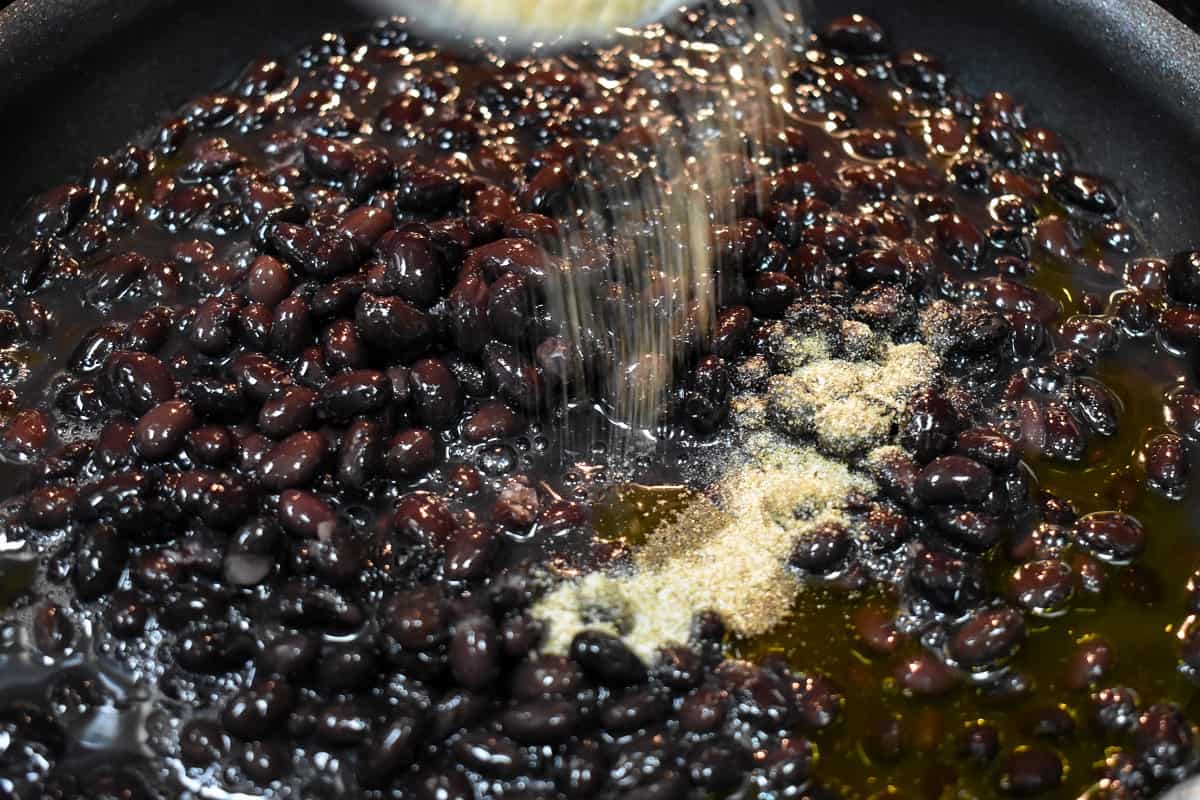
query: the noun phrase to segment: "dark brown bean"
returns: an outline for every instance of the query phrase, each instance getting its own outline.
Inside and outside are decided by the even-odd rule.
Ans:
[[[327,447],[326,438],[319,433],[310,431],[301,431],[290,436],[272,447],[257,468],[259,483],[271,492],[305,485],[313,479],[326,453]]]
[[[411,428],[396,434],[388,443],[384,456],[384,467],[388,474],[398,480],[420,476],[436,463],[438,452],[436,440],[429,430],[422,428]]]
[[[1021,644],[1025,636],[1024,619],[1020,613],[1011,609],[1002,608],[978,614],[959,628],[950,639],[949,652],[958,663],[969,669],[976,669],[998,666],[1011,656]]]
[[[1074,524],[1073,532],[1080,544],[1102,559],[1117,562],[1124,562],[1132,559],[1141,553],[1145,545],[1145,534],[1139,520],[1129,515],[1114,511],[1093,512],[1077,520]]]

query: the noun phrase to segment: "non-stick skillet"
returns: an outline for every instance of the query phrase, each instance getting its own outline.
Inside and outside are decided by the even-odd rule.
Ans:
[[[1001,0],[985,3],[960,3],[947,0],[811,0],[810,17],[817,23],[854,9],[879,19],[906,45],[941,52],[969,85],[1009,88],[1033,106],[1046,123],[1073,136],[1080,162],[1097,172],[1118,177],[1145,225],[1152,249],[1166,252],[1197,243],[1200,233],[1200,38],[1149,0]],[[363,12],[346,2],[296,3],[275,0],[241,3],[224,0],[19,0],[0,12],[0,175],[0,213],[8,214],[35,191],[84,167],[94,153],[112,149],[188,96],[227,80],[247,59],[267,51],[285,51],[310,36],[363,20]]]
[[[1071,132],[1082,164],[1118,179],[1138,211],[1153,249],[1167,252],[1200,242],[1200,180],[1200,39],[1149,2],[1082,0],[978,3],[869,1],[848,3],[823,0],[813,3],[814,22],[856,9],[880,19],[904,44],[942,52],[968,84],[1010,88],[1029,102],[1049,125]],[[0,152],[5,180],[0,183],[0,214],[8,215],[26,196],[85,165],[91,154],[112,149],[185,97],[226,80],[248,58],[264,51],[285,50],[327,28],[353,26],[362,16],[352,7],[329,2],[306,8],[276,0],[251,4],[83,0],[74,3],[21,0],[0,14]]]

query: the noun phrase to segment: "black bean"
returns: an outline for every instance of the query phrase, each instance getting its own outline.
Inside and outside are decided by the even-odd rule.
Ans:
[[[384,440],[381,426],[372,420],[358,420],[350,425],[342,437],[337,459],[337,476],[340,483],[347,488],[362,489],[373,476],[379,472],[383,457]]]
[[[923,463],[928,462],[949,449],[962,426],[952,407],[942,394],[932,389],[923,389],[912,396],[907,403],[901,424],[900,440],[905,446],[914,452],[918,460]]]
[[[62,655],[72,644],[74,636],[74,626],[59,605],[51,602],[41,606],[35,614],[33,628],[34,640],[37,647],[45,656],[56,657]]]
[[[661,720],[667,714],[669,706],[661,693],[654,689],[644,689],[638,691],[626,692],[618,699],[610,703],[603,708],[600,715],[600,725],[607,732],[613,734],[627,733],[648,727]]]
[[[369,414],[380,411],[391,399],[391,383],[383,373],[375,370],[355,370],[332,378],[322,387],[317,400],[319,410],[323,417],[335,419],[347,419],[362,414]]]
[[[311,309],[307,300],[302,297],[293,295],[279,302],[275,307],[269,337],[272,351],[280,356],[289,357],[297,355],[310,341],[312,336]]]
[[[438,454],[437,443],[432,433],[425,428],[411,428],[396,434],[388,443],[384,456],[384,468],[389,475],[398,480],[421,475],[435,464]]]
[[[682,397],[682,412],[690,429],[701,435],[712,433],[728,415],[733,389],[728,370],[723,360],[715,355],[703,358],[693,369]]]
[[[283,439],[311,425],[316,416],[315,410],[318,394],[304,386],[288,386],[275,396],[268,399],[258,411],[258,429],[273,439]]]
[[[1110,687],[1099,690],[1091,696],[1093,716],[1096,722],[1101,728],[1114,732],[1132,730],[1138,721],[1140,701],[1136,692],[1126,687]]]
[[[263,255],[257,257],[251,265],[245,277],[245,292],[248,299],[272,308],[287,297],[292,287],[292,280],[290,271],[286,265],[271,256]]]
[[[223,355],[232,349],[236,341],[235,325],[239,312],[239,305],[230,298],[212,298],[200,305],[188,333],[188,340],[199,352],[212,356]]]
[[[464,421],[462,430],[464,441],[478,443],[496,439],[506,438],[515,434],[523,427],[523,421],[507,405],[497,400],[482,405]]]
[[[565,701],[545,700],[536,700],[519,703],[504,712],[501,718],[501,724],[505,732],[514,739],[525,744],[552,744],[564,741],[570,736],[578,722],[578,711],[574,703]]]
[[[415,163],[401,170],[396,184],[395,205],[397,210],[434,214],[441,213],[449,210],[458,203],[462,187],[459,180],[438,170]]]
[[[456,623],[449,645],[449,661],[451,672],[460,684],[470,689],[481,690],[490,685],[499,673],[499,642],[494,622],[488,617],[477,616]]]
[[[124,349],[153,353],[159,350],[167,339],[173,319],[173,314],[168,309],[161,307],[155,307],[141,314],[128,328],[125,333]]]
[[[1182,437],[1172,433],[1163,433],[1156,436],[1146,444],[1143,455],[1145,466],[1147,484],[1156,491],[1172,499],[1181,499],[1185,494],[1188,486],[1189,468],[1188,451]]]
[[[1028,747],[1018,747],[1007,756],[998,779],[999,789],[1006,794],[1021,797],[1037,795],[1055,789],[1061,785],[1064,771],[1063,764],[1058,755],[1047,749]]]
[[[1000,539],[1001,529],[996,519],[992,516],[969,508],[951,507],[934,510],[932,514],[937,528],[954,544],[970,552],[983,553],[992,548]]]
[[[91,268],[92,284],[85,293],[85,297],[89,303],[103,305],[115,300],[123,299],[131,290],[135,282],[145,271],[149,264],[149,260],[140,254],[132,252],[123,252],[110,256]]]
[[[184,763],[191,767],[204,768],[222,759],[227,753],[230,747],[230,741],[215,722],[202,719],[193,719],[184,725],[179,736],[180,753]]]
[[[570,647],[571,656],[591,675],[603,685],[624,686],[640,683],[646,679],[647,673],[645,665],[638,658],[619,638],[597,631],[583,631],[575,636]]]
[[[87,381],[72,381],[63,386],[58,392],[54,400],[55,407],[63,413],[73,418],[88,420],[102,416],[105,410],[105,402],[95,384]]]
[[[249,660],[253,656],[255,647],[253,638],[246,634],[223,627],[214,627],[199,630],[180,637],[176,649],[176,658],[179,664],[190,671],[207,674],[218,674],[230,671]]]
[[[789,557],[789,564],[797,569],[812,573],[821,574],[831,571],[843,562],[851,548],[851,538],[844,526],[834,523],[826,523],[807,531],[798,538]]]
[[[191,404],[198,415],[203,418],[213,418],[223,420],[231,420],[240,418],[244,410],[244,401],[237,383],[225,382],[213,379],[197,379],[184,384],[180,387],[179,396]]]
[[[181,400],[170,400],[159,404],[145,413],[134,427],[134,442],[141,458],[151,461],[161,460],[177,450],[182,443],[184,437],[195,423],[195,414],[190,404]]]
[[[1166,424],[1175,432],[1191,441],[1200,441],[1200,393],[1189,391],[1174,391],[1167,395],[1163,413]]]
[[[1142,712],[1138,719],[1135,731],[1135,750],[1138,761],[1157,779],[1163,779],[1174,770],[1184,765],[1191,756],[1194,746],[1192,729],[1190,724],[1178,708],[1169,704],[1156,704]]]
[[[1014,571],[1010,583],[1010,593],[1017,604],[1031,613],[1044,616],[1053,616],[1062,613],[1071,599],[1074,592],[1074,575],[1069,565],[1064,562],[1056,560],[1043,560],[1024,563]]]
[[[493,341],[484,346],[483,357],[484,367],[499,392],[522,410],[532,410],[537,409],[545,396],[544,381],[541,374],[533,364],[512,348],[499,342]]]
[[[953,213],[940,216],[935,227],[937,241],[943,252],[966,268],[973,270],[979,268],[984,249],[985,242],[977,227],[965,217]]]
[[[1072,412],[1064,405],[1051,401],[1045,406],[1043,418],[1044,434],[1043,450],[1048,457],[1065,461],[1074,462],[1082,459],[1087,447],[1087,436],[1081,424]]]
[[[242,772],[258,785],[265,787],[285,776],[290,771],[291,761],[289,749],[278,741],[267,740],[248,743],[241,752],[239,761]]]
[[[922,550],[916,557],[909,577],[918,592],[939,610],[953,613],[962,611],[978,602],[983,597],[983,575],[975,563],[931,550]]]
[[[1191,304],[1200,304],[1200,251],[1185,251],[1177,254],[1170,260],[1166,275],[1166,288],[1171,298],[1179,302]]]
[[[443,277],[442,263],[431,237],[417,230],[401,230],[387,232],[377,243],[375,249],[381,268],[378,286],[368,282],[368,290],[382,294],[396,295],[422,308],[427,308],[434,304],[441,293]]]
[[[385,631],[399,643],[403,648],[416,651],[430,649],[447,638],[449,623],[445,607],[445,599],[441,592],[434,587],[422,587],[413,590],[397,593],[385,601],[381,621]]]
[[[1076,379],[1072,387],[1074,403],[1084,421],[1097,433],[1103,436],[1113,436],[1118,428],[1118,422],[1123,406],[1120,400],[1109,388],[1099,381],[1088,377],[1081,377]]]
[[[999,754],[1000,746],[1000,735],[994,726],[984,723],[977,723],[969,726],[962,734],[959,742],[958,751],[963,758],[978,763],[987,763],[991,761]]]
[[[1100,558],[1109,561],[1123,562],[1134,558],[1141,553],[1145,545],[1145,534],[1140,523],[1136,518],[1120,512],[1113,511],[1093,512],[1074,522],[1073,533],[1079,543]]]
[[[125,330],[122,326],[109,324],[93,329],[82,337],[71,355],[69,361],[70,369],[77,373],[86,375],[98,372],[104,365],[109,356],[123,344]]]
[[[272,491],[278,491],[292,487],[303,486],[314,478],[327,450],[327,443],[325,437],[319,433],[310,431],[301,431],[290,436],[272,447],[256,470],[260,485]]]
[[[465,353],[475,353],[482,349],[492,335],[489,309],[491,301],[490,288],[481,275],[464,271],[449,295],[448,314],[451,332],[455,346]]]
[[[1075,172],[1069,172],[1051,182],[1051,190],[1056,197],[1066,204],[1087,211],[1099,214],[1112,214],[1118,209],[1119,195],[1106,181],[1098,177]]]
[[[276,678],[268,678],[255,683],[230,699],[221,712],[221,724],[227,732],[243,740],[261,739],[279,728],[290,713],[295,702],[293,690],[288,684]]]
[[[516,743],[506,737],[481,733],[471,732],[462,737],[454,746],[454,752],[459,761],[473,771],[492,778],[511,778],[518,775],[523,765],[522,754]]]
[[[164,363],[153,355],[131,351],[115,351],[106,359],[101,379],[101,386],[104,393],[111,402],[130,413],[143,414],[159,403],[172,399],[175,393],[175,384]]]
[[[1067,663],[1066,686],[1073,690],[1083,690],[1103,679],[1111,667],[1114,656],[1112,647],[1103,639],[1092,637],[1084,641],[1075,649]]]
[[[1019,458],[1019,454],[1013,441],[997,431],[986,428],[972,428],[959,433],[956,439],[955,447],[958,452],[994,470],[1008,470],[1015,466]]]
[[[384,297],[364,292],[358,299],[355,315],[359,336],[372,347],[392,352],[403,361],[421,355],[430,343],[433,333],[433,322],[429,315],[399,297]]]
[[[981,503],[992,487],[993,477],[991,471],[978,462],[965,457],[952,455],[935,458],[922,472],[917,485],[917,490],[922,499],[931,504]]]
[[[17,413],[9,422],[0,438],[0,447],[12,459],[20,463],[30,463],[43,454],[51,442],[53,431],[51,419],[45,412],[36,410],[25,410]]]
[[[371,785],[378,785],[384,783],[414,762],[424,726],[421,720],[415,716],[400,712],[379,731],[369,746],[360,765],[360,769],[366,782]]]
[[[445,551],[445,573],[448,578],[456,580],[480,579],[486,577],[490,562],[499,545],[495,532],[488,528],[477,525],[469,525],[457,529],[446,544]]]
[[[68,520],[78,492],[74,487],[43,486],[31,490],[25,504],[24,519],[27,524],[36,529],[47,530],[62,527]]]
[[[1159,315],[1157,324],[1163,340],[1173,350],[1181,352],[1191,352],[1200,341],[1200,310],[1188,307],[1178,306],[1170,306],[1162,311]]]
[[[301,634],[285,634],[273,640],[264,647],[257,660],[258,669],[265,675],[293,678],[303,675],[311,669],[318,659],[319,651],[319,644],[314,638]]]
[[[107,617],[109,628],[115,637],[122,639],[132,639],[142,635],[149,620],[149,610],[136,593],[131,591],[119,591],[110,596]]]
[[[980,613],[964,624],[954,633],[949,642],[949,651],[952,657],[965,668],[974,669],[998,665],[1011,656],[1021,644],[1025,635],[1024,619],[1020,613],[1011,609],[1001,608]]]

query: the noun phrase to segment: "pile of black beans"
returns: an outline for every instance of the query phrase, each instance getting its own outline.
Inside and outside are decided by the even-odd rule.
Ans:
[[[664,145],[691,153],[730,128],[704,122],[724,108],[695,70],[750,41],[758,21],[748,6],[714,3],[610,47],[526,58],[438,53],[395,20],[356,34],[329,34],[287,59],[261,59],[223,90],[188,102],[151,134],[32,201],[2,259],[0,402],[4,531],[32,560],[4,562],[10,621],[1,642],[0,796],[23,798],[210,796],[485,798],[839,797],[836,776],[823,781],[812,737],[838,723],[848,699],[829,677],[774,656],[756,664],[731,658],[722,620],[700,613],[690,644],[668,647],[649,665],[609,634],[582,632],[564,656],[538,652],[541,627],[527,612],[555,569],[595,569],[622,559],[622,546],[596,537],[589,505],[609,468],[599,446],[584,465],[565,460],[557,432],[588,371],[611,372],[618,321],[638,302],[610,265],[623,258],[603,207],[580,219],[570,198],[667,178],[655,164]],[[1031,682],[1008,664],[1034,624],[1061,613],[1143,552],[1148,531],[1122,508],[1085,514],[1038,484],[1028,463],[1078,463],[1121,424],[1121,400],[1094,372],[1117,349],[1135,345],[1188,354],[1200,343],[1200,254],[1133,259],[1141,245],[1112,184],[1074,169],[1066,145],[1006,93],[968,94],[931,54],[896,50],[877,23],[848,16],[815,33],[779,32],[785,62],[766,78],[781,122],[726,150],[736,220],[713,231],[717,316],[711,333],[680,323],[684,375],[659,414],[668,449],[624,474],[660,477],[725,435],[732,396],[761,389],[778,364],[780,334],[861,321],[899,342],[923,340],[942,356],[947,378],[912,397],[897,434],[903,449],[872,465],[882,493],[856,508],[858,538],[832,526],[793,554],[797,575],[847,591],[887,582],[900,611],[853,620],[869,650],[886,657],[915,641],[920,654],[895,661],[900,691],[929,698],[969,683],[991,697],[1021,697]],[[1116,744],[1097,777],[1107,798],[1146,797],[1192,772],[1194,728],[1178,708],[1105,683],[1108,646],[1089,640],[1072,660],[1074,689],[1089,693],[1102,734]],[[1049,745],[1015,746],[983,722],[961,734],[961,761],[992,765],[994,791],[1023,796],[1059,789],[1066,765]],[[1200,395],[1193,382],[1173,389],[1133,489],[1183,497],[1191,448],[1200,435]],[[563,269],[602,298],[610,330],[570,331],[548,311],[546,286]],[[1037,278],[1058,268],[1085,284],[1074,309]],[[1181,636],[1184,667],[1200,671],[1200,635]],[[1040,729],[1069,736],[1072,723],[1047,711]],[[1196,579],[1186,613],[1200,612]],[[995,563],[1014,565],[997,587]]]

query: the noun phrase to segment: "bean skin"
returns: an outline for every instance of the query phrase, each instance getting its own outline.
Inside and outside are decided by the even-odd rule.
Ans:
[[[928,503],[953,503],[957,502],[976,503],[982,501],[991,487],[993,478],[991,472],[980,463],[961,456],[943,456],[932,461],[921,474],[917,489],[922,498]]]
[[[178,449],[184,438],[195,423],[196,417],[191,405],[181,400],[172,400],[163,402],[151,409],[138,421],[133,433],[135,444],[141,457],[150,461],[160,460]]]
[[[305,485],[312,480],[326,453],[327,445],[325,438],[321,434],[310,431],[301,431],[288,437],[269,450],[257,470],[259,482],[266,489],[276,491]]]
[[[1082,517],[1074,523],[1073,533],[1081,544],[1101,559],[1122,562],[1132,559],[1141,553],[1145,545],[1145,535],[1142,527],[1136,518],[1123,513],[1112,511],[1110,512],[1095,512]]]

